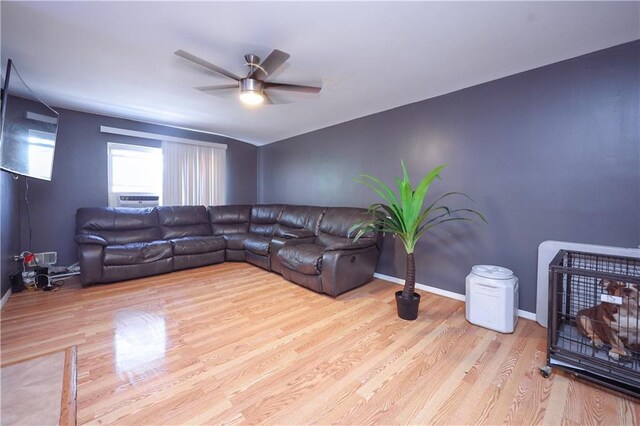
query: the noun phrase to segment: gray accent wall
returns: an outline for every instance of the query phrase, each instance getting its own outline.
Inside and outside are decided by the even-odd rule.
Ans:
[[[266,203],[284,203],[366,207],[379,199],[368,189],[352,180],[361,173],[373,174],[389,184],[401,173],[400,160],[404,159],[414,182],[439,164],[449,164],[428,195],[432,198],[449,191],[463,191],[477,201],[472,206],[485,214],[490,224],[449,223],[426,235],[416,249],[417,282],[463,294],[465,278],[474,264],[495,264],[511,268],[520,279],[520,309],[535,312],[537,248],[545,239],[630,247],[640,245],[640,40],[352,121],[260,147],[258,155],[259,201]],[[405,257],[401,243],[387,236],[377,269],[378,273],[405,278]],[[470,206],[464,202],[452,202],[453,206]]]
[[[20,271],[20,264],[13,260],[13,255],[20,253],[20,219],[19,182],[12,177],[9,173],[4,172],[0,172],[0,260],[1,296],[3,296],[11,286],[9,275]]]
[[[58,265],[69,265],[77,261],[76,246],[74,242],[76,210],[81,207],[108,206],[107,181],[108,175],[107,142],[114,142],[153,146],[161,146],[161,142],[130,137],[100,133],[100,126],[106,126],[219,143],[227,144],[227,200],[228,204],[255,203],[257,196],[257,150],[255,146],[226,137],[93,114],[56,108],[60,115],[52,182],[29,179],[29,194],[32,229],[32,251],[58,251]],[[21,230],[20,234],[22,251],[28,247],[28,226],[26,216],[26,206],[22,198],[25,188],[25,177],[20,177],[18,182],[21,202]]]

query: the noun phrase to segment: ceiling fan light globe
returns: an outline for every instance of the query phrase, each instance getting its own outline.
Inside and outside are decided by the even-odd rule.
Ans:
[[[240,100],[245,103],[249,105],[255,105],[262,104],[264,101],[264,97],[261,93],[253,91],[243,91],[240,95]]]

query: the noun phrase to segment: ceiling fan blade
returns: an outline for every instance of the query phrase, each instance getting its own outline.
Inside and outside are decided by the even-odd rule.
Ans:
[[[229,89],[236,89],[239,87],[238,84],[229,84],[227,85],[214,85],[206,86],[194,87],[194,89],[202,91],[211,91]]]
[[[307,93],[311,93],[315,94],[320,92],[322,88],[320,87],[299,85],[280,83],[264,83],[264,88],[271,90],[280,90],[296,92]]]
[[[263,103],[266,104],[271,105],[275,103],[273,101],[263,90],[262,94],[264,98],[264,99]]]
[[[212,71],[223,76],[239,81],[240,77],[222,68],[221,68],[183,50],[176,50],[175,55],[179,56],[191,62],[195,63]]]
[[[290,56],[290,55],[275,48],[269,55],[251,75],[250,77],[261,81],[265,79],[279,68]]]

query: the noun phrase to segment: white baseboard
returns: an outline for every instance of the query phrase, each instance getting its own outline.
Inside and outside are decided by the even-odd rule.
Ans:
[[[414,288],[428,292],[439,295],[449,298],[461,301],[466,301],[465,295],[418,283],[416,283]],[[404,285],[404,279],[378,273],[374,273],[374,277],[400,285]],[[518,309],[518,316],[527,319],[535,321],[536,319],[536,314],[532,312],[522,310]]]
[[[535,313],[518,309],[518,316],[529,320],[536,321],[536,317],[537,318]]]
[[[416,283],[415,288],[446,297],[461,301],[465,301],[465,295],[433,287],[422,284]],[[377,273],[374,273],[374,277],[378,278],[395,283],[396,284],[404,285],[405,280],[395,277]]]
[[[10,287],[0,301],[0,308],[1,310],[3,306],[4,307],[5,304],[12,292],[11,288]]]

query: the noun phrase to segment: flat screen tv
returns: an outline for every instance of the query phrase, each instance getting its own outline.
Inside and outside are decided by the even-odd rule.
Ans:
[[[3,81],[0,110],[0,169],[18,175],[51,181],[58,124],[58,113],[43,102],[36,96],[23,80],[10,58],[7,65]]]

